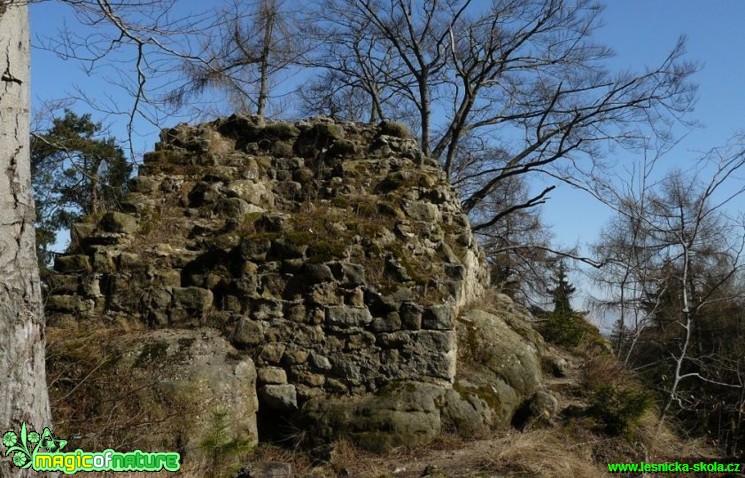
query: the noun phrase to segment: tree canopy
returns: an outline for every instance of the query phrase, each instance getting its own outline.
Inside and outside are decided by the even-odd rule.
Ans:
[[[32,185],[37,210],[36,233],[40,265],[44,266],[50,262],[50,247],[54,245],[59,231],[67,229],[84,216],[104,212],[114,207],[126,191],[126,183],[132,172],[133,167],[114,137],[102,135],[102,123],[94,123],[90,114],[78,115],[70,110],[66,110],[63,117],[53,118],[51,127],[46,131],[33,134],[31,141],[31,157]]]

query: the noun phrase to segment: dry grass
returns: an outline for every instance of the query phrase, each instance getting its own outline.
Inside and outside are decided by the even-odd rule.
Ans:
[[[685,457],[708,457],[713,460],[718,456],[715,449],[705,444],[704,440],[682,439],[683,434],[676,433],[668,422],[658,429],[658,409],[653,403],[638,419],[633,421],[624,435],[617,437],[604,437],[591,431],[597,424],[591,419],[576,419],[573,425],[573,432],[577,434],[576,440],[581,441],[580,435],[584,435],[588,442],[592,442],[592,450],[593,460],[599,463],[622,462],[637,462],[641,460],[648,462],[660,462],[679,459]],[[644,387],[636,376],[617,361],[614,356],[606,352],[600,352],[590,346],[583,354],[582,365],[576,378],[584,390],[584,395],[590,395],[601,387],[613,387],[620,390],[644,390]]]
[[[658,409],[652,409],[642,419],[636,432],[638,441],[645,444],[650,461],[659,461],[674,460],[686,457],[699,457],[713,460],[721,456],[721,452],[711,445],[706,443],[705,438],[691,439],[680,439],[685,434],[676,432],[670,423],[665,423],[658,431]]]
[[[425,470],[436,470],[442,478],[498,476],[549,477],[594,477],[609,476],[605,469],[605,463],[618,462],[658,461],[689,456],[717,456],[700,442],[683,441],[667,426],[656,435],[656,411],[651,409],[622,437],[610,437],[596,430],[592,417],[581,416],[559,419],[553,428],[530,430],[522,433],[512,430],[500,431],[480,438],[449,435],[442,435],[426,446],[397,449],[384,454],[373,454],[359,449],[347,441],[336,442],[326,449],[306,451],[263,445],[252,451],[235,457],[239,464],[276,462],[291,463],[295,476],[338,477],[391,477],[412,478],[422,476]],[[81,440],[82,448],[99,449],[107,439],[123,439],[135,437],[142,430],[133,423],[104,423],[104,409],[96,408],[97,394],[103,393],[99,381],[107,377],[105,364],[93,370],[99,362],[106,357],[107,349],[103,344],[111,337],[121,334],[125,331],[120,327],[92,331],[81,335],[81,331],[49,329],[50,359],[59,363],[52,367],[51,380],[64,381],[62,374],[73,374],[80,383],[75,390],[52,383],[51,389],[58,421],[54,431],[63,436],[73,430],[79,434],[82,425],[91,426],[83,432],[117,431],[114,436]],[[567,378],[588,393],[595,387],[607,384],[626,386],[633,377],[608,356],[588,354],[581,357],[565,355],[575,365]],[[207,460],[193,456],[185,456],[178,477],[231,477],[235,468],[216,470]],[[165,472],[144,474],[99,473],[94,476],[175,476]],[[98,412],[91,422],[70,420],[85,410]],[[582,396],[563,396],[558,392],[559,399],[565,406],[570,398],[581,404]],[[123,407],[126,403],[118,404],[112,395],[110,406]],[[167,429],[170,425],[166,420],[161,426]]]
[[[589,390],[593,390],[603,386],[619,386],[623,385],[636,384],[636,381],[632,374],[612,355],[607,353],[599,353],[586,352],[580,380],[582,385]]]
[[[451,478],[501,477],[506,476],[540,478],[591,478],[611,476],[604,465],[611,462],[658,461],[667,455],[653,453],[646,458],[621,439],[594,434],[586,430],[558,427],[521,433],[513,430],[498,432],[489,437],[479,440],[449,435],[441,436],[427,446],[409,449],[402,448],[383,454],[374,454],[359,449],[347,441],[339,441],[330,446],[329,461],[316,464],[308,452],[287,449],[271,445],[262,445],[242,459],[246,465],[273,462],[290,463],[295,476],[377,478],[411,478],[423,476],[424,470],[437,471],[432,476]],[[664,448],[672,457],[693,456],[702,452],[695,442],[684,443],[667,429],[659,438],[660,451]],[[210,476],[212,471],[206,463],[186,461],[178,475],[189,478]],[[90,476],[113,477],[142,476],[175,476],[165,472],[155,473],[97,473]]]
[[[518,476],[563,478],[607,476],[600,466],[592,462],[589,451],[570,444],[560,429],[531,431],[527,433],[512,431],[497,432],[488,438],[477,440],[448,435],[442,436],[427,446],[414,449],[400,449],[381,455],[373,455],[359,450],[345,442],[337,443],[331,461],[319,470],[324,476],[395,477],[411,478],[421,476],[425,470],[437,470],[441,477]]]
[[[150,451],[173,451],[169,445],[157,446],[172,442],[177,433],[182,432],[183,414],[198,413],[183,403],[172,403],[160,398],[157,392],[158,378],[146,382],[132,377],[120,367],[121,353],[114,344],[121,344],[121,338],[133,333],[132,329],[119,326],[103,327],[99,325],[95,329],[87,330],[80,326],[77,330],[53,328],[47,328],[47,366],[50,400],[54,414],[53,430],[57,435],[69,438],[71,446],[89,450],[100,450],[111,448],[120,451],[143,449]]]
[[[537,477],[598,477],[608,475],[599,465],[593,462],[587,451],[588,445],[567,440],[561,429],[537,430],[526,433],[510,432],[499,442],[500,448],[493,457],[489,457],[484,460],[489,463],[488,470],[501,471],[525,472],[527,476]]]

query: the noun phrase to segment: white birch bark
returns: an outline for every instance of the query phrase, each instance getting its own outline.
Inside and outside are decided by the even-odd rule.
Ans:
[[[29,145],[29,64],[30,60],[27,6],[16,0],[0,0],[0,435],[8,430],[19,431],[21,422],[26,421],[32,429],[41,432],[45,426],[51,426],[45,369],[45,355],[44,322],[40,283],[35,253],[34,206],[31,191]],[[0,458],[0,477],[38,475],[34,473],[23,473],[11,464],[7,456]]]

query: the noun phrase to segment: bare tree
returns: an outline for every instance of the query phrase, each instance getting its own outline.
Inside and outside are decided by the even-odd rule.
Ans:
[[[349,86],[362,85],[370,95],[373,111],[382,116],[380,109],[383,103],[378,93],[383,87],[395,91],[397,100],[409,102],[418,112],[418,128],[421,139],[421,147],[426,154],[430,154],[430,143],[433,90],[442,84],[444,79],[443,72],[448,63],[450,40],[450,31],[471,2],[458,6],[453,1],[420,3],[408,1],[371,1],[331,0],[323,3],[316,15],[324,20],[320,27],[333,26],[322,36],[332,39],[343,39],[351,35],[354,40],[331,43],[330,47],[337,57],[354,59],[353,67],[347,67],[333,61],[326,66],[347,76]]]
[[[34,206],[31,191],[29,149],[30,102],[29,85],[29,64],[30,58],[26,3],[11,1],[0,2],[0,74],[0,168],[3,172],[0,182],[0,273],[3,277],[0,293],[0,390],[0,431],[19,430],[22,421],[39,430],[51,423],[46,381],[45,366],[44,314],[41,300],[41,289],[35,255]],[[20,470],[12,465],[9,457],[0,459],[0,476],[31,476],[30,470]]]
[[[140,0],[128,2],[111,2],[107,0],[68,0],[63,3],[70,7],[77,20],[75,28],[65,28],[56,35],[44,37],[39,46],[57,54],[61,59],[77,62],[89,75],[98,77],[113,89],[118,89],[119,95],[112,94],[94,95],[78,87],[73,98],[82,102],[105,118],[122,120],[126,125],[130,159],[134,160],[138,157],[134,143],[139,133],[161,127],[175,119],[192,120],[209,108],[210,102],[201,103],[194,98],[185,109],[174,105],[168,95],[183,76],[183,62],[189,62],[211,68],[204,54],[204,45],[209,45],[208,37],[227,22],[215,9],[206,7],[200,11],[180,0]],[[132,99],[128,102],[121,102],[121,94]]]
[[[657,163],[663,151],[659,151],[651,158],[646,150],[642,160],[628,169],[629,178],[617,178],[618,189],[596,177],[591,192],[594,197],[615,210],[615,216],[601,232],[598,240],[592,247],[592,253],[603,267],[594,270],[591,275],[596,286],[600,287],[603,297],[593,298],[592,303],[594,308],[614,314],[618,317],[612,335],[613,343],[617,356],[627,366],[641,333],[654,315],[660,302],[659,295],[665,292],[665,288],[659,288],[653,276],[656,255],[659,249],[652,246],[644,218],[647,210],[649,198],[657,184],[652,178]]]
[[[488,138],[491,150],[501,152],[496,156],[482,156],[468,167],[480,186],[463,195],[463,207],[472,212],[510,177],[537,171],[552,171],[563,178],[582,161],[595,165],[608,144],[635,145],[645,129],[662,134],[667,120],[677,120],[691,108],[695,89],[688,81],[696,66],[681,61],[684,49],[682,39],[658,67],[639,73],[612,73],[603,66],[611,51],[592,42],[592,34],[598,23],[600,8],[589,0],[494,0],[487,6],[480,2],[451,0],[421,2],[413,0],[327,0],[316,15],[323,19],[319,27],[331,24],[334,35],[346,32],[352,36],[364,28],[367,49],[360,53],[355,44],[336,44],[338,56],[355,57],[355,68],[341,69],[337,63],[326,67],[346,75],[349,89],[361,84],[381,84],[396,95],[389,103],[408,104],[416,111],[422,149],[441,161],[449,175],[456,177],[462,162],[474,160],[467,147],[471,137]],[[542,202],[550,186],[526,199],[525,207]],[[475,224],[476,229],[490,220],[499,220],[493,216]],[[331,19],[324,12],[346,12]]]
[[[363,122],[367,120],[373,121],[386,116],[376,106],[380,102],[374,101],[370,102],[368,96],[363,87],[350,86],[346,77],[336,71],[330,70],[324,72],[297,91],[300,99],[299,113],[304,116],[312,116],[321,115],[337,120]]]
[[[490,224],[479,229],[482,245],[486,251],[491,273],[492,284],[522,304],[538,305],[542,303],[550,283],[550,276],[556,262],[555,251],[551,246],[551,234],[541,218],[538,209],[524,205],[528,203],[528,189],[523,177],[515,176],[506,181],[486,198],[472,214],[477,218],[484,217],[488,218],[499,217],[498,221],[489,221]]]
[[[532,173],[550,173],[561,179],[576,175],[576,170],[596,168],[609,145],[635,146],[647,130],[662,134],[669,123],[680,119],[692,106],[695,89],[688,81],[696,66],[683,62],[682,39],[658,66],[638,73],[608,71],[604,64],[611,52],[591,41],[601,10],[589,0],[494,0],[487,5],[469,0],[327,0],[307,9],[304,30],[314,41],[312,51],[297,50],[297,34],[289,21],[284,29],[280,5],[270,0],[259,1],[257,12],[247,17],[236,3],[229,16],[196,16],[170,25],[161,5],[144,3],[133,16],[129,5],[111,5],[102,0],[103,12],[87,0],[78,1],[87,7],[88,24],[108,24],[110,43],[87,44],[83,37],[64,42],[62,52],[98,62],[112,50],[135,49],[137,76],[124,84],[137,100],[128,113],[157,123],[164,111],[157,92],[173,82],[175,71],[188,70],[190,80],[170,92],[165,99],[180,100],[209,87],[224,87],[246,107],[252,103],[260,114],[266,109],[268,78],[293,63],[326,71],[302,88],[306,109],[317,107],[323,112],[346,118],[377,120],[382,118],[403,119],[419,134],[423,150],[440,160],[462,192],[464,210],[472,213],[511,177]],[[511,205],[488,218],[480,214],[475,230],[489,227],[509,213],[543,203],[553,185],[527,195],[523,203]],[[478,154],[475,138],[482,138],[492,154]]]
[[[402,90],[398,82],[404,80],[408,75],[400,61],[396,49],[380,35],[370,34],[378,28],[370,17],[362,15],[354,8],[349,8],[348,2],[325,0],[317,9],[305,12],[304,22],[314,46],[302,60],[305,67],[321,69],[320,75],[312,81],[311,88],[299,88],[305,111],[316,114],[320,112],[336,118],[373,122],[383,120],[390,116],[401,117],[399,102]]]
[[[692,360],[690,349],[694,343],[698,317],[713,300],[723,300],[715,294],[720,287],[735,275],[742,266],[741,258],[745,237],[735,237],[735,242],[723,232],[727,230],[724,224],[719,223],[717,211],[734,196],[729,196],[725,201],[714,204],[714,195],[726,179],[745,164],[745,156],[739,152],[735,157],[720,163],[716,172],[709,183],[699,193],[688,186],[688,179],[678,175],[672,177],[666,184],[665,196],[653,198],[652,202],[653,220],[647,223],[654,224],[655,238],[671,249],[668,253],[675,266],[670,267],[680,302],[680,312],[674,320],[676,325],[682,330],[683,336],[678,349],[670,352],[674,365],[674,372],[667,391],[667,397],[660,412],[659,425],[663,423],[673,402],[681,400],[678,391],[683,380],[691,378],[713,383],[719,381],[702,375],[699,371],[686,369],[686,364]],[[701,274],[700,262],[712,258],[727,267],[716,275],[712,284],[702,284],[711,280]],[[720,255],[729,256],[723,259]]]
[[[200,94],[209,88],[226,91],[233,102],[242,111],[253,111],[260,116],[265,115],[270,93],[271,81],[283,70],[294,63],[303,50],[301,34],[296,29],[289,13],[283,10],[280,0],[257,0],[251,8],[246,8],[245,3],[236,0],[219,15],[225,20],[207,33],[202,54],[197,58],[183,57],[183,68],[187,78],[186,82],[168,95],[170,102],[181,105],[189,98]]]
[[[635,319],[631,338],[619,338],[619,351],[626,342],[625,360],[631,363],[632,349],[634,358],[633,365],[660,372],[663,401],[659,417],[659,427],[663,424],[674,405],[695,410],[700,401],[695,395],[681,393],[685,382],[693,380],[706,386],[737,387],[741,384],[726,382],[721,373],[722,369],[714,364],[722,358],[711,351],[705,351],[702,331],[721,305],[742,299],[743,288],[733,286],[743,268],[742,255],[745,244],[745,232],[742,221],[735,220],[725,213],[725,208],[745,192],[745,186],[737,184],[735,175],[745,164],[745,155],[739,146],[734,151],[714,150],[706,157],[701,170],[691,175],[679,171],[668,175],[660,182],[643,187],[641,195],[635,197],[619,195],[616,202],[605,200],[615,208],[618,215],[595,249],[610,266],[598,274],[603,284],[613,294],[607,303],[621,312],[621,332],[629,315]],[[703,180],[704,165],[713,171]],[[645,181],[650,171],[645,171]]]

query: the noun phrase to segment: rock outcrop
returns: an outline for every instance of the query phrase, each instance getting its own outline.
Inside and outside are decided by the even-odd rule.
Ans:
[[[219,356],[249,381],[255,363],[260,435],[282,434],[280,423],[306,427],[314,437],[329,438],[343,432],[374,449],[429,440],[443,429],[491,427],[508,423],[517,408],[537,391],[540,380],[539,341],[524,323],[478,310],[462,311],[481,302],[489,281],[484,259],[455,193],[437,162],[423,156],[410,132],[396,122],[372,126],[318,119],[289,124],[236,115],[207,124],[164,130],[154,152],[148,154],[122,208],[73,227],[70,251],[57,259],[46,302],[50,327],[119,327],[145,331],[133,355],[166,336],[178,337],[206,329],[230,342],[233,352]],[[230,412],[252,413],[247,403],[220,404]],[[500,310],[511,316],[514,305],[503,297]],[[186,364],[185,377],[193,377],[194,364]],[[170,344],[157,353],[177,354]],[[202,390],[215,391],[221,377]],[[251,426],[242,426],[245,434],[255,433]],[[459,368],[458,356],[468,369]]]

